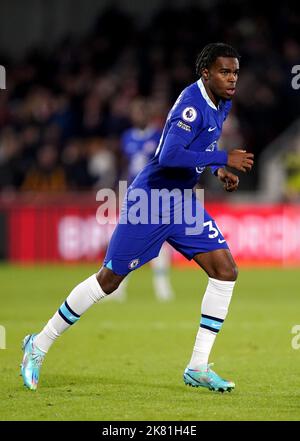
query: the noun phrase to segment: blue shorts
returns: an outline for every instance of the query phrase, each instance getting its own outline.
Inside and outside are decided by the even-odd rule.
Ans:
[[[203,220],[202,231],[197,234],[188,234],[186,229],[192,226],[184,221],[180,224],[175,222],[154,224],[149,223],[145,224],[139,223],[135,224],[129,223],[118,223],[114,231],[109,244],[104,261],[104,266],[110,269],[115,273],[119,275],[125,275],[157,257],[164,242],[166,241],[174,248],[190,260],[197,254],[213,251],[219,249],[228,249],[228,245],[214,220],[206,211],[194,197],[192,202],[195,210],[203,210]]]

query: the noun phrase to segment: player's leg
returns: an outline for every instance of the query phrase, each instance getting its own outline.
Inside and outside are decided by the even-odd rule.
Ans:
[[[98,302],[109,294],[115,291],[130,269],[126,266],[120,264],[116,261],[113,269],[110,255],[114,254],[118,248],[124,234],[124,225],[121,229],[119,224],[115,229],[107,250],[104,266],[98,273],[92,275],[76,286],[53,316],[39,333],[26,336],[23,341],[23,347],[24,354],[21,366],[21,374],[25,384],[29,389],[36,390],[39,378],[40,368],[44,358],[51,346],[59,336],[79,320],[82,314],[86,312],[91,306]]]
[[[208,277],[220,280],[221,281],[230,281],[235,282],[238,276],[238,268],[228,247],[223,249],[217,249],[212,251],[200,253],[196,254],[192,259],[207,273]]]
[[[234,387],[234,383],[222,379],[210,369],[208,362],[209,356],[216,336],[222,325],[227,313],[237,274],[237,269],[228,247],[227,243],[215,222],[195,197],[190,200],[193,207],[193,212],[198,213],[203,212],[204,217],[203,230],[197,234],[191,234],[185,223],[175,225],[171,235],[168,238],[168,242],[188,259],[194,259],[207,273],[209,277],[208,285],[203,299],[202,306],[201,324],[199,328],[193,353],[189,364],[184,374],[184,379],[185,383],[195,386],[202,386],[221,391],[230,390]]]
[[[164,301],[168,301],[174,298],[174,294],[171,283],[169,274],[171,257],[169,249],[167,244],[164,244],[162,247],[158,257],[154,259],[150,262],[151,268],[152,266],[154,291],[158,300]]]
[[[207,287],[202,301],[201,310],[201,318],[199,330],[197,336],[193,354],[189,366],[193,368],[201,364],[207,364],[211,350],[217,334],[220,330],[227,315],[238,271],[229,249],[220,249],[206,253],[197,254],[194,259],[198,264],[207,274],[209,278]]]
[[[91,276],[75,287],[61,306],[39,334],[34,334],[26,336],[23,342],[23,348],[24,354],[21,366],[21,372],[26,386],[34,391],[37,387],[41,364],[47,351],[58,337],[80,319],[81,315],[87,311],[91,306],[116,290],[128,273],[146,263],[158,255],[162,244],[165,240],[164,231],[159,231],[159,226],[155,225],[149,231],[149,226],[141,224],[136,225],[124,224],[118,224],[109,243],[103,266],[99,272]]]
[[[110,301],[125,302],[127,298],[128,294],[127,293],[128,285],[129,275],[123,279],[118,287],[114,292],[109,295],[106,296],[105,301]]]
[[[97,274],[94,274],[76,286],[53,316],[39,333],[26,336],[23,341],[23,348],[24,354],[21,366],[21,372],[25,386],[32,390],[36,390],[39,379],[40,368],[44,358],[49,349],[59,336],[77,322],[80,318],[90,307],[116,290],[121,282],[127,276],[115,274],[112,270],[103,267]]]
[[[200,253],[194,256],[194,260],[207,274],[209,278],[208,284],[202,301],[201,310],[201,319],[191,359],[184,375],[185,382],[190,385],[197,386],[206,381],[209,382],[207,387],[220,391],[231,390],[235,386],[233,382],[222,379],[210,369],[208,362],[211,351],[217,335],[220,330],[227,315],[229,306],[238,272],[237,267],[231,254],[229,249],[220,249],[205,253]]]
[[[121,282],[125,277],[125,275],[118,275],[108,268],[102,267],[98,273],[91,276],[79,284],[74,288],[55,314],[48,322],[41,332],[35,336],[34,341],[37,348],[45,353],[47,353],[49,349],[56,339],[65,331],[78,321],[82,315],[93,305],[116,290]]]

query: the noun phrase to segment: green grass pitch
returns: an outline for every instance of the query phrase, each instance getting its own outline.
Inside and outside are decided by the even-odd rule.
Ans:
[[[6,328],[6,349],[0,349],[0,420],[182,420],[300,420],[300,351],[292,348],[292,327],[300,322],[299,269],[241,269],[228,316],[218,337],[211,356],[216,372],[235,381],[237,390],[229,394],[214,393],[202,388],[189,388],[184,385],[182,375],[191,354],[199,322],[201,301],[207,281],[205,274],[198,269],[172,269],[172,281],[176,291],[176,300],[166,304],[157,303],[152,292],[151,271],[148,266],[135,272],[130,279],[128,286],[129,296],[125,303],[109,300],[101,302],[88,311],[75,326],[61,337],[51,349],[44,363],[39,388],[35,393],[24,389],[19,372],[21,339],[28,333],[39,331],[75,285],[97,269],[91,266],[57,266],[23,267],[2,265],[0,269],[1,289],[0,324]]]

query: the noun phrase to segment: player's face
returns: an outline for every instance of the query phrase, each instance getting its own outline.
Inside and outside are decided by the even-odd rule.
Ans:
[[[239,62],[237,58],[225,57],[218,57],[214,63],[209,70],[206,70],[207,81],[207,85],[214,96],[223,99],[231,99],[234,95],[239,72]]]

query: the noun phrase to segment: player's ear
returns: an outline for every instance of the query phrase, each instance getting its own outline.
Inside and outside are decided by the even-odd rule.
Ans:
[[[202,77],[205,79],[203,80],[208,80],[209,76],[209,72],[207,68],[204,68],[202,71]]]

